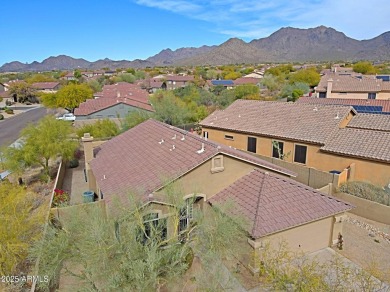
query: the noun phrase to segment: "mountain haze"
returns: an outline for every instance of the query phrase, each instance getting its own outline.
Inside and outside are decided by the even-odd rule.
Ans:
[[[302,29],[289,27],[282,28],[265,38],[255,39],[248,43],[238,38],[233,38],[217,46],[208,46],[180,48],[176,50],[166,49],[155,55],[143,60],[136,59],[132,61],[124,60],[116,61],[105,59],[92,62],[82,59],[77,59],[63,55],[48,58],[41,62],[34,62],[27,65],[17,61],[7,63],[0,67],[0,72],[42,71],[83,69],[90,70],[105,68],[113,69],[130,67],[137,68],[160,66],[191,65],[217,65],[241,63],[286,62],[336,61],[340,60],[349,61],[368,60],[383,61],[390,60],[390,32],[386,32],[374,38],[367,40],[355,40],[332,28],[323,26],[314,28]]]

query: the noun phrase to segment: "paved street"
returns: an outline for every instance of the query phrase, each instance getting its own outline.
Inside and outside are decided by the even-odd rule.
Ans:
[[[9,145],[15,141],[19,136],[20,132],[23,128],[27,126],[27,124],[31,122],[35,122],[42,118],[47,112],[45,107],[39,107],[20,114],[14,117],[1,121],[0,122],[0,146]]]

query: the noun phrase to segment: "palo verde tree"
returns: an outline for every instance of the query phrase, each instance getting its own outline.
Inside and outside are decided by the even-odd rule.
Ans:
[[[77,107],[83,102],[89,99],[93,98],[93,91],[89,85],[85,84],[73,84],[71,83],[59,89],[59,91],[55,95],[57,107],[61,107],[69,110],[73,112],[73,110]]]
[[[45,238],[33,247],[31,254],[32,260],[40,258],[39,274],[50,276],[52,284],[58,282],[59,270],[62,266],[62,274],[80,280],[80,288],[90,291],[159,291],[163,286],[170,291],[176,290],[170,285],[181,281],[183,275],[191,265],[194,255],[201,255],[204,266],[202,270],[209,274],[209,264],[216,265],[221,256],[233,251],[234,243],[237,238],[242,238],[243,234],[242,230],[227,217],[209,207],[208,212],[197,212],[195,207],[192,214],[194,223],[189,225],[183,232],[171,234],[167,232],[168,218],[163,216],[157,218],[153,216],[153,206],[147,205],[136,195],[130,195],[128,204],[124,207],[122,200],[115,209],[115,214],[106,215],[102,208],[91,205],[81,208],[77,207],[69,208],[65,221],[50,226]],[[170,210],[170,229],[179,230],[186,204],[179,189],[169,186],[165,194]],[[39,287],[48,290],[48,286]],[[183,288],[183,283],[178,284]]]
[[[15,275],[23,265],[24,261],[28,254],[28,250],[33,243],[41,237],[41,228],[44,221],[44,213],[42,207],[38,207],[39,197],[34,193],[21,186],[14,185],[5,181],[0,183],[0,216],[1,220],[0,229],[0,276],[11,275]]]
[[[61,156],[65,159],[70,159],[74,153],[77,146],[77,141],[71,139],[70,135],[74,132],[71,124],[65,121],[57,120],[51,116],[46,116],[36,124],[31,124],[21,131],[21,146],[16,148],[10,148],[6,149],[4,154],[5,166],[12,171],[17,171],[26,167],[39,165],[43,167],[45,176],[46,174],[49,178],[49,163],[50,159],[54,159],[59,156]]]

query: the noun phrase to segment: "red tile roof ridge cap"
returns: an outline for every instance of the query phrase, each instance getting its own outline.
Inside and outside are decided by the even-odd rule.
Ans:
[[[250,174],[253,172],[260,172],[277,179],[284,181],[293,185],[297,187],[300,187],[319,195],[320,195],[329,199],[335,200],[350,206],[355,207],[354,205],[336,197],[323,193],[305,184],[295,180],[287,177],[281,176],[277,174],[267,172],[260,169],[255,169],[248,174]]]
[[[267,175],[268,177],[268,172],[262,172],[263,174],[263,178],[260,187],[259,194],[256,207],[256,211],[254,219],[254,223],[252,229],[251,234],[254,235],[257,229],[258,221],[258,217],[260,212],[261,200],[262,196],[262,192]],[[251,171],[248,175],[248,176],[252,173],[255,171]]]

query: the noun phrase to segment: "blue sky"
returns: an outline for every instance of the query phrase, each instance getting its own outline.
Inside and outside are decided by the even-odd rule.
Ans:
[[[369,39],[390,30],[390,12],[388,0],[266,0],[152,0],[69,0],[65,1],[55,0],[3,0],[1,4],[0,31],[0,65],[17,60],[23,62],[41,61],[48,57],[63,54],[92,61],[108,57],[114,60],[144,59],[157,53],[166,48],[176,49],[182,47],[220,44],[232,37],[237,37],[247,41],[268,36],[280,28],[288,26],[302,28],[308,28],[323,25],[332,27],[355,39]]]

